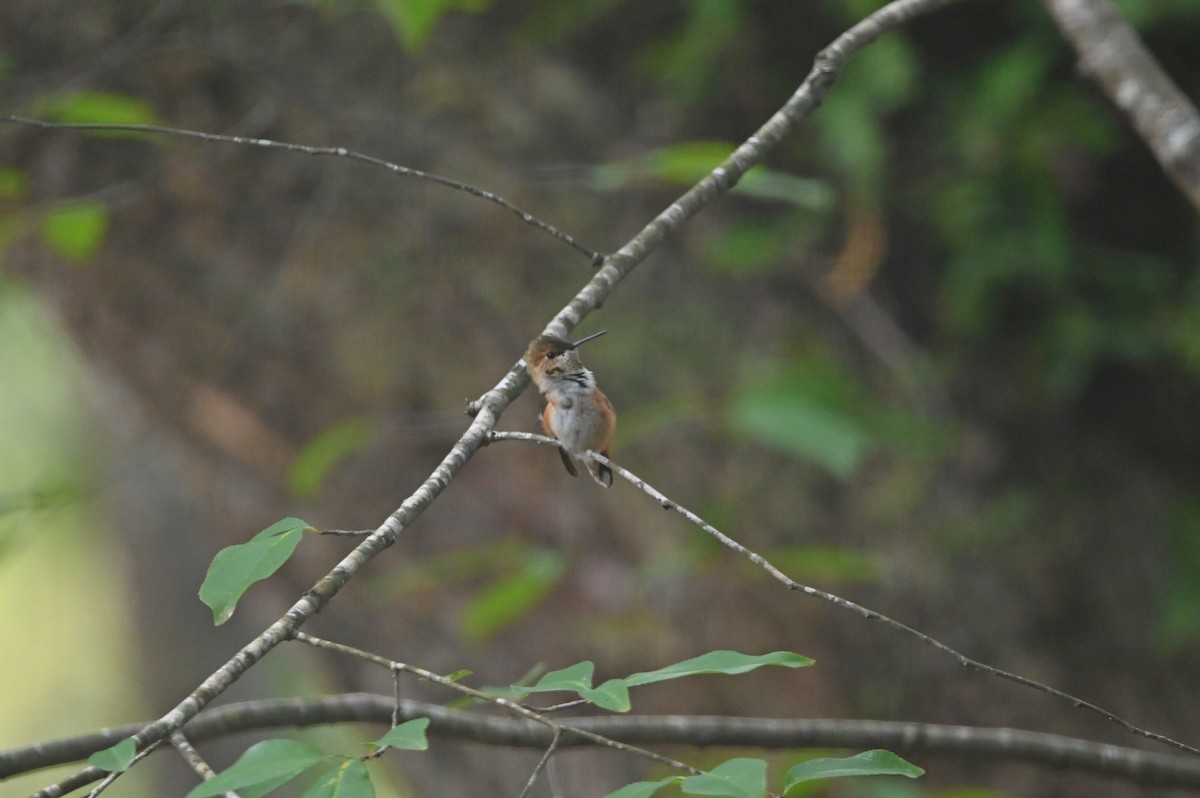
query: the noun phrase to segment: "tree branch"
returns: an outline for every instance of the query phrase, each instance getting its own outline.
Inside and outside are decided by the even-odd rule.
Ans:
[[[197,139],[206,142],[253,146],[318,156],[338,157],[382,168],[401,176],[417,178],[472,195],[497,205],[513,214],[527,224],[545,232],[586,256],[597,267],[603,262],[604,256],[580,243],[567,233],[547,223],[495,193],[464,182],[398,164],[378,157],[341,147],[325,147],[305,145],[262,138],[252,138],[147,124],[71,123],[58,123],[4,114],[0,114],[0,121],[46,129],[145,133]]]
[[[1077,708],[1095,713],[1135,734],[1200,757],[1200,749],[1137,725],[1098,705],[1032,679],[971,658],[941,641],[884,614],[837,595],[793,580],[762,556],[721,532],[695,513],[671,499],[640,477],[604,456],[589,450],[587,456],[610,467],[616,473],[653,499],[665,509],[675,511],[727,548],[742,556],[787,588],[822,600],[910,636],[952,658],[965,668],[1001,678],[1052,696]],[[488,441],[519,440],[545,445],[562,446],[556,439],[534,433],[493,431],[488,435]]]
[[[903,754],[928,754],[972,761],[1007,761],[1039,766],[1078,770],[1148,786],[1200,788],[1200,761],[1190,757],[1156,753],[1051,734],[1012,729],[862,720],[775,719],[709,716],[605,716],[561,719],[564,724],[634,745],[748,746],[778,750],[812,747],[857,749],[881,747]],[[396,704],[392,696],[355,693],[304,699],[263,699],[207,709],[188,724],[188,739],[197,744],[243,732],[352,722],[390,725]],[[437,737],[496,746],[548,749],[556,731],[536,722],[449,709],[443,706],[406,700],[400,702],[399,722],[424,717],[431,719],[429,733]],[[0,752],[0,779],[38,769],[77,761],[138,731],[140,723]],[[564,732],[558,742],[558,748],[589,746],[587,739]]]
[[[1187,96],[1183,94],[1147,49],[1133,28],[1120,15],[1110,0],[1041,0],[1062,33],[1073,45],[1079,57],[1080,69],[1095,78],[1112,102],[1126,114],[1159,163],[1196,209],[1200,211],[1200,114]]]

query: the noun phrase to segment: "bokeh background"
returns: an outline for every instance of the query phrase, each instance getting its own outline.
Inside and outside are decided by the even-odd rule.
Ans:
[[[1194,743],[1200,733],[1200,280],[1196,218],[1129,127],[1089,83],[1037,2],[961,2],[888,36],[855,58],[816,115],[731,196],[721,199],[642,265],[579,331],[609,330],[585,355],[621,414],[617,460],[802,580],[876,608],[977,658],[1092,700],[1142,725]],[[217,629],[195,595],[212,555],[288,514],[323,528],[373,528],[421,482],[465,427],[464,404],[491,387],[591,273],[587,259],[494,206],[464,194],[344,160],[182,140],[4,127],[0,132],[0,631],[5,646],[0,745],[9,746],[160,715],[274,618],[353,544],[341,538],[308,538],[287,568],[245,596],[233,621]],[[123,120],[353,149],[491,189],[599,250],[612,251],[771,114],[801,82],[817,50],[879,3],[724,0],[529,0],[249,2],[7,0],[0,7],[0,108],[57,121]],[[1115,727],[1038,693],[968,672],[916,642],[781,588],[627,486],[570,479],[549,449],[508,442],[482,450],[430,511],[309,626],[313,632],[443,673],[471,668],[476,684],[509,684],[537,668],[594,660],[599,678],[649,669],[718,648],[796,651],[818,659],[813,669],[661,684],[635,694],[635,711],[896,719],[1019,727],[1138,745]],[[377,764],[382,795],[517,795],[538,755],[436,741],[429,752]],[[916,784],[864,779],[821,788],[841,796],[1128,794],[1091,776],[917,757],[930,773]],[[272,653],[226,699],[391,688],[387,675],[291,645]],[[1123,0],[1119,5],[1187,95],[1200,97],[1200,6],[1189,0]],[[555,770],[565,795],[599,795],[653,771],[615,753],[569,752]],[[195,782],[183,765],[160,755],[119,782],[124,795],[180,795]],[[536,398],[526,394],[504,414],[502,429],[535,430]],[[242,737],[202,751],[222,768],[252,741]],[[42,773],[0,788],[16,796],[53,779]],[[445,702],[447,694],[409,682],[406,696]],[[702,766],[731,752],[679,752]],[[324,731],[333,746],[371,735]]]

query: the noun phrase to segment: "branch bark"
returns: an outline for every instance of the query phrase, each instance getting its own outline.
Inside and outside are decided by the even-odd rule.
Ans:
[[[1126,114],[1163,168],[1196,209],[1200,212],[1200,114],[1151,54],[1132,27],[1121,16],[1110,0],[1041,0],[1065,37],[1072,43],[1079,57],[1080,69],[1095,79],[1113,103]]]
[[[703,716],[603,716],[560,719],[561,723],[633,745],[676,744],[699,746],[750,746],[767,749],[822,748],[886,748],[902,754],[926,754],[987,763],[1006,761],[1046,767],[1080,770],[1148,786],[1200,788],[1200,760],[1031,731],[889,721],[785,719]],[[206,710],[188,724],[188,737],[194,744],[253,730],[353,722],[391,724],[397,704],[392,696],[359,693],[304,699],[268,699],[244,702]],[[556,730],[532,721],[466,712],[414,701],[400,701],[399,722],[424,717],[431,719],[429,731],[434,736],[496,746],[545,749],[552,743]],[[143,726],[136,724],[0,752],[0,778],[79,760],[138,731]],[[566,731],[557,742],[558,748],[587,746],[591,741]]]

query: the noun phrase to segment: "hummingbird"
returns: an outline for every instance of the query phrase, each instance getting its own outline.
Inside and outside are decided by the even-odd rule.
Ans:
[[[561,445],[559,452],[567,471],[573,476],[579,476],[571,457],[581,460],[594,480],[605,487],[611,487],[613,479],[611,468],[585,456],[584,452],[591,449],[607,457],[616,424],[616,413],[610,401],[597,385],[593,373],[583,365],[577,350],[578,346],[608,332],[603,330],[571,343],[557,336],[544,334],[532,341],[524,357],[527,370],[547,402],[541,416],[542,425],[547,434],[557,439]]]

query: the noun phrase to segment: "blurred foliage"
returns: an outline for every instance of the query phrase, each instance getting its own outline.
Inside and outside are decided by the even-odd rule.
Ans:
[[[732,191],[738,197],[762,201],[764,212],[739,215],[724,227],[704,233],[706,240],[700,254],[700,265],[720,277],[747,278],[777,269],[797,252],[802,251],[827,227],[836,207],[836,194],[829,181],[801,176],[759,164],[747,172]],[[637,158],[603,164],[590,170],[590,182],[597,191],[620,192],[646,185],[669,185],[683,190],[692,186],[728,157],[737,145],[731,142],[697,141],[682,142],[645,153]],[[792,209],[779,213],[778,203]]]
[[[821,135],[821,151],[825,167],[834,171],[846,182],[847,189],[863,196],[877,196],[885,193],[889,154],[887,116],[910,101],[918,86],[918,66],[905,35],[901,33],[880,40],[859,54],[840,77],[837,91],[832,92],[822,104],[821,111],[813,117],[813,123]]]
[[[376,7],[388,20],[402,43],[409,49],[418,50],[424,45],[439,20],[450,11],[480,12],[487,9],[491,4],[491,0],[374,0]]]
[[[681,25],[657,41],[648,43],[637,61],[643,72],[659,83],[663,91],[679,102],[695,102],[705,97],[713,85],[722,79],[723,63],[730,50],[741,42],[740,31],[744,30],[744,18],[748,4],[743,0],[692,0],[684,5],[685,16]]]
[[[410,52],[420,53],[440,21],[451,12],[481,13],[491,7],[493,0],[372,0],[368,3],[363,0],[301,0],[303,2],[345,12],[349,12],[368,5],[387,20],[396,39]]]
[[[878,556],[869,552],[858,552],[843,548],[811,546],[795,546],[773,549],[764,553],[771,563],[797,581],[831,584],[870,583],[877,579],[883,568]]]
[[[75,92],[49,94],[39,97],[30,111],[40,118],[61,123],[72,124],[153,125],[163,122],[149,103],[141,99],[122,93],[99,91],[79,91]],[[131,131],[90,131],[89,135],[107,138],[144,138],[147,134]]]
[[[0,614],[0,637],[12,643],[6,649],[6,686],[0,694],[0,736],[10,745],[65,735],[145,713],[135,681],[126,677],[133,671],[137,644],[134,624],[112,620],[131,618],[132,600],[122,574],[120,558],[100,533],[105,514],[91,496],[88,452],[91,437],[85,413],[79,402],[81,376],[75,350],[35,297],[0,275],[0,369],[5,387],[0,393],[0,439],[4,455],[0,462],[0,604],[10,610]],[[25,795],[67,774],[60,768],[5,780],[5,794]],[[86,652],[86,668],[68,652]],[[135,785],[128,786],[130,796],[150,795]],[[51,711],[69,705],[70,712]]]
[[[1200,21],[1200,7],[1190,0],[1114,0],[1114,4],[1125,19],[1141,30],[1152,30],[1158,26],[1177,24],[1189,21],[1195,22]]]
[[[474,547],[466,547],[391,569],[386,576],[377,578],[369,584],[368,590],[379,602],[388,604],[436,591],[469,589],[470,596],[458,611],[459,631],[464,637],[476,642],[484,641],[526,617],[549,595],[565,574],[567,562],[559,551],[531,545],[515,538],[505,537],[493,542]]]
[[[944,137],[947,161],[943,174],[926,187],[928,216],[942,236],[948,257],[941,304],[948,329],[968,342],[1019,341],[1025,346],[1024,384],[1034,392],[1028,399],[1078,396],[1099,365],[1113,361],[1144,365],[1179,357],[1191,347],[1188,334],[1164,335],[1164,330],[1187,330],[1182,273],[1159,252],[1134,250],[1103,235],[1084,238],[1073,218],[1069,167],[1087,160],[1112,156],[1120,138],[1113,115],[1078,85],[1060,80],[1061,61],[1042,33],[1034,33],[986,60],[950,88],[948,99],[961,110]]]
[[[501,631],[511,624],[527,616],[549,593],[560,580],[565,570],[564,558],[559,552],[547,549],[534,549],[529,551],[517,568],[504,574],[475,594],[463,609],[461,617],[461,628],[465,637],[475,641],[482,641]]]
[[[25,195],[28,189],[28,180],[26,175],[19,170],[7,168],[0,168],[0,200],[10,201],[19,199]]]
[[[338,422],[319,433],[306,444],[297,455],[291,466],[289,477],[289,485],[293,494],[300,498],[307,498],[319,493],[330,472],[339,464],[366,446],[377,433],[376,424],[370,419],[362,417],[354,417]]]
[[[1174,650],[1200,639],[1200,501],[1190,497],[1174,506],[1170,526],[1172,556],[1161,601],[1159,632],[1160,641],[1169,650]]]
[[[43,217],[41,227],[42,234],[49,247],[64,259],[81,263],[91,258],[102,244],[108,224],[108,212],[103,204],[96,202],[80,202],[53,208]]]
[[[786,360],[764,362],[759,368],[760,377],[749,376],[744,387],[735,392],[729,406],[729,423],[733,431],[767,446],[813,462],[842,480],[853,478],[868,454],[877,446],[896,445],[910,455],[934,454],[946,444],[945,432],[904,408],[892,408],[872,398],[861,383],[828,354],[815,349]]]
[[[657,181],[683,189],[691,187],[727,158],[737,145],[731,142],[711,141],[686,141],[648,152],[636,159],[608,163],[591,169],[591,178],[594,188],[603,191],[618,191],[627,189],[643,181]],[[748,171],[733,190],[739,195],[759,199],[780,201],[813,211],[829,211],[835,203],[834,192],[826,181],[805,178],[759,165]]]

